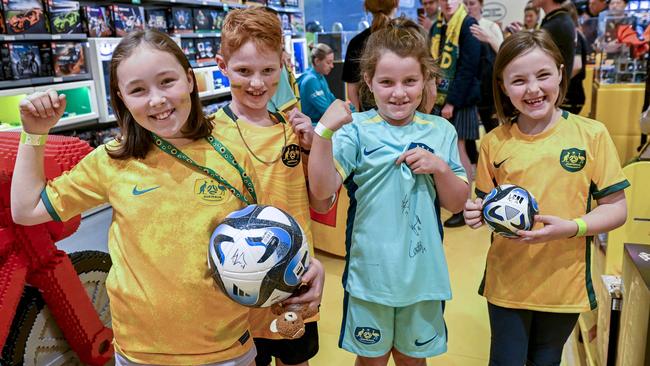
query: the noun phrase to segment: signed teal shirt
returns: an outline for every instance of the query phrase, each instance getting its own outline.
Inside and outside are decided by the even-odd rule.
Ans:
[[[346,235],[347,261],[343,278],[344,288],[353,296],[364,300],[389,306],[400,307],[426,300],[447,300],[452,298],[447,265],[442,244],[443,233],[441,221],[439,200],[432,175],[426,174],[414,174],[406,163],[394,164],[400,155],[410,149],[420,147],[433,153],[445,161],[456,175],[466,180],[466,175],[459,158],[456,131],[448,121],[440,117],[417,112],[409,124],[402,126],[389,125],[374,109],[361,113],[353,113],[353,121],[334,133],[333,140],[333,152],[337,170],[343,179],[350,197]]]

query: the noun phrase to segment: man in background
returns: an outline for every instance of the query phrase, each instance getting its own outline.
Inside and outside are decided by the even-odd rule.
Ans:
[[[422,12],[418,12],[418,23],[428,32],[429,32],[433,24],[436,20],[438,13],[439,8],[438,7],[438,0],[420,0],[420,2],[424,11]]]

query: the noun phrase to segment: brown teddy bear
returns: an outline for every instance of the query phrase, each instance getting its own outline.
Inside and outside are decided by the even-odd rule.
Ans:
[[[300,338],[305,332],[304,319],[307,319],[317,314],[318,310],[317,308],[311,308],[306,304],[291,304],[284,306],[278,303],[271,306],[272,313],[278,316],[271,322],[270,328],[273,333],[278,333],[285,338],[292,339]]]

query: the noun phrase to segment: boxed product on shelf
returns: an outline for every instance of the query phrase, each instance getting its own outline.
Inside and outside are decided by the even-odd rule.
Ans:
[[[110,5],[110,11],[116,35],[121,37],[135,30],[144,30],[144,12],[142,7],[126,5]]]
[[[282,7],[283,5],[282,0],[267,0],[267,5],[270,6]]]
[[[196,52],[195,40],[193,39],[181,39],[181,48],[187,58],[191,63],[196,61],[197,51]]]
[[[169,20],[169,24],[170,32],[174,34],[187,33],[192,33],[194,30],[194,25],[192,17],[192,10],[188,8],[171,8],[170,13]]]
[[[194,31],[199,32],[211,32],[212,30],[211,23],[209,15],[209,9],[197,8],[193,8]]]
[[[305,31],[305,27],[304,18],[302,13],[292,13],[290,17],[291,29],[292,32],[296,34],[302,35]]]
[[[200,63],[206,63],[215,61],[215,57],[216,51],[213,39],[207,38],[203,38],[201,39],[195,39],[196,55],[196,61]]]
[[[8,34],[41,33],[49,33],[48,25],[45,14],[43,5],[40,0],[3,0],[4,16],[7,27]]]
[[[80,10],[80,5],[78,1],[62,0],[47,0],[50,24],[50,28],[53,34],[84,33],[82,25]]]
[[[109,37],[113,35],[114,31],[111,18],[108,7],[102,6],[88,5],[82,7],[86,23],[88,37]]]
[[[40,72],[41,66],[40,50],[37,44],[31,43],[15,43],[8,43],[10,58],[12,75],[13,79],[22,79],[38,77]]]
[[[4,43],[0,43],[0,80],[9,80],[13,79],[13,76],[11,68],[11,59],[8,44]]]
[[[267,1],[265,0],[245,0],[245,3],[248,4],[256,4],[267,5]]]
[[[167,13],[167,9],[146,9],[145,11],[147,28],[151,29],[155,29],[164,32],[168,32]]]
[[[224,19],[225,19],[226,13],[226,12],[215,9],[210,9],[209,8],[208,13],[210,20],[210,26],[212,31],[221,31]]]
[[[42,41],[38,43],[39,53],[41,60],[41,66],[39,74],[40,77],[53,76],[54,71],[53,67],[52,52],[52,47],[51,42],[47,41]]]
[[[280,18],[282,26],[282,29],[285,30],[291,31],[291,27],[290,16],[288,13],[279,13]]]
[[[6,34],[6,28],[4,18],[3,4],[0,0],[0,34]]]
[[[299,0],[284,0],[284,6],[287,7],[299,7]]]
[[[78,42],[52,42],[53,66],[55,76],[60,77],[64,76],[77,75],[87,73],[84,50],[83,44]]]

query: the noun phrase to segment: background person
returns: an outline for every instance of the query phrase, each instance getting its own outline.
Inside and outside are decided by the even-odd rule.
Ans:
[[[311,47],[311,54],[312,66],[298,78],[302,110],[311,120],[314,125],[319,121],[325,111],[336,98],[330,90],[329,86],[325,77],[330,73],[334,66],[334,54],[332,49],[324,43],[320,43]]]

